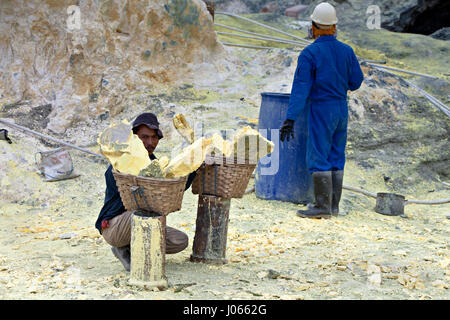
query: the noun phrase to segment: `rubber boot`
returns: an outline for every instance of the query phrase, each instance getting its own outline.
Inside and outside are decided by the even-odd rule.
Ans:
[[[331,171],[322,171],[318,172],[315,172],[312,174],[313,178],[314,191],[315,201],[315,205],[310,205],[307,210],[298,210],[297,213],[298,216],[306,218],[331,218],[332,187],[332,176]]]
[[[128,271],[130,271],[130,247],[128,244],[127,246],[121,247],[112,247],[111,249],[115,257],[123,264],[124,268]]]
[[[331,212],[333,216],[337,216],[339,213],[339,203],[341,198],[343,182],[343,177],[344,173],[343,169],[338,171],[332,171],[332,212]]]

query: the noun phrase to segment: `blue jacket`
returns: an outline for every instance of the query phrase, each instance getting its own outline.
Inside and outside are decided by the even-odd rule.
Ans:
[[[112,173],[112,165],[110,165],[105,173],[106,187],[105,195],[104,204],[98,216],[95,226],[101,234],[101,225],[103,220],[110,220],[116,216],[121,214],[126,211],[122,201],[120,195],[115,179]],[[193,181],[196,175],[196,171],[189,175],[185,188],[186,191],[189,188]],[[151,160],[157,159],[153,154],[150,157]]]
[[[329,104],[335,102],[346,101],[348,90],[354,91],[359,88],[363,80],[363,75],[358,61],[351,47],[337,40],[335,36],[321,36],[310,45],[303,50],[299,56],[297,67],[294,77],[286,119],[296,120],[301,112],[303,114],[308,103],[314,104]]]

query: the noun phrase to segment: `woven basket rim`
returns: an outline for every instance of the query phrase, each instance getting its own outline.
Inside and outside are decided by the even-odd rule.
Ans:
[[[158,182],[162,182],[177,183],[183,180],[185,180],[187,179],[187,175],[182,177],[174,178],[156,178],[150,177],[136,176],[131,174],[121,173],[114,169],[112,171],[113,173],[121,175],[125,177],[132,177],[137,179],[152,182],[150,181]]]
[[[241,165],[245,166],[254,165],[256,166],[256,164],[257,163],[253,164],[248,163],[250,159],[241,158],[235,157],[237,156],[231,157],[222,156],[220,157],[216,156],[206,155],[203,164],[210,165],[215,164],[217,160],[218,163],[222,165]],[[236,163],[238,162],[243,162],[241,163]]]

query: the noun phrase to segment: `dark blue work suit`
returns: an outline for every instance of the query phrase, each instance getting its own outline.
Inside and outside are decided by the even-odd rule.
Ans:
[[[344,169],[345,161],[345,150],[347,138],[348,109],[347,102],[347,90],[358,90],[363,80],[363,74],[358,61],[351,47],[337,40],[335,36],[330,35],[319,37],[301,52],[295,74],[286,119],[295,120],[300,116],[305,116],[309,107],[308,130],[308,138],[306,154],[306,163],[310,173],[318,171],[335,171]]]

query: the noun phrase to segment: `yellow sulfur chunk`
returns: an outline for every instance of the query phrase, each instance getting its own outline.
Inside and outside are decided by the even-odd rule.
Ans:
[[[184,115],[182,114],[176,114],[173,118],[173,122],[174,126],[182,137],[189,143],[192,144],[194,140],[194,132],[191,128]]]
[[[139,172],[139,176],[149,177],[156,178],[164,178],[163,169],[162,171],[161,165],[159,160],[155,159],[156,160],[152,160],[150,164]]]
[[[169,162],[169,158],[166,156],[164,156],[159,159],[152,160],[150,164],[139,172],[139,176],[158,178],[164,178],[164,170],[166,166],[167,166]]]
[[[166,156],[164,156],[159,159],[159,163],[161,168],[162,169],[166,168],[169,162],[169,158]]]
[[[138,136],[133,134],[131,126],[126,120],[119,124],[113,124],[102,132],[99,136],[97,140],[100,146],[101,152],[108,160],[110,162],[114,169],[122,173],[136,175],[144,168],[148,166],[151,162],[148,155],[148,152],[145,148],[143,143]]]
[[[208,146],[206,150],[206,154],[209,155],[217,157],[223,157],[221,156],[230,157],[233,151],[233,146],[230,142],[225,140],[217,133],[216,133],[210,138],[212,143]]]
[[[239,158],[253,161],[257,161],[261,158],[273,152],[274,148],[274,143],[268,140],[261,135],[258,131],[253,129],[249,125],[237,131],[239,132],[233,137],[232,146],[235,157]]]
[[[171,178],[182,177],[187,175],[196,170],[200,167],[204,160],[206,155],[206,149],[211,143],[212,139],[207,139],[202,137],[186,148],[178,155],[172,159],[164,170],[165,176],[167,178]]]
[[[238,116],[242,119],[243,119],[247,120],[250,123],[254,124],[258,124],[258,119],[250,118],[246,116],[240,115],[242,116]]]

